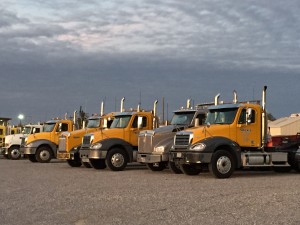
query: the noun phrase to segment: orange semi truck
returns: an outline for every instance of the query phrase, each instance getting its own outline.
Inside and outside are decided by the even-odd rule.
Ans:
[[[98,131],[101,129],[105,129],[109,128],[113,120],[114,114],[113,112],[105,115],[99,116],[95,116],[89,117],[87,123],[87,127],[82,129],[70,132],[63,132],[59,138],[59,141],[57,153],[57,159],[64,160],[66,160],[68,164],[72,167],[80,167],[82,164],[79,155],[79,150],[81,146],[83,136],[88,133],[90,133]],[[91,167],[89,166],[91,165],[84,162],[83,163],[86,167]]]
[[[103,169],[107,167],[114,171],[120,171],[124,169],[128,163],[137,161],[138,143],[138,136],[140,131],[152,129],[158,127],[158,119],[156,116],[156,107],[157,101],[155,101],[153,111],[145,111],[138,109],[135,111],[129,111],[125,112],[122,110],[114,115],[114,119],[109,129],[105,130],[101,130],[84,136],[80,151],[80,157],[83,162],[90,163],[94,169]]]
[[[217,178],[229,178],[237,168],[250,168],[269,167],[279,172],[287,172],[293,169],[299,171],[299,143],[289,146],[275,146],[269,147],[268,144],[269,139],[267,121],[266,102],[266,91],[267,87],[265,85],[263,92],[262,102],[237,102],[236,100],[231,104],[219,104],[216,101],[216,105],[208,108],[208,115],[204,126],[188,129],[184,131],[176,133],[174,140],[174,144],[170,151],[170,161],[174,162],[180,165],[181,170],[188,175],[196,175],[200,173],[203,168],[208,168],[211,174]]]

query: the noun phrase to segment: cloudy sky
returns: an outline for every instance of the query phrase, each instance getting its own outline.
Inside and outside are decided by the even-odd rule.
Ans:
[[[168,107],[168,116],[174,110],[185,104],[187,98],[192,98],[194,103],[211,102],[216,94],[221,93],[221,100],[232,101],[232,90],[237,90],[240,100],[260,99],[263,86],[268,85],[268,109],[276,118],[300,111],[300,0],[294,0],[233,0],[229,1],[219,0],[159,0],[84,0],[0,0],[0,97],[1,101],[0,116],[9,117],[16,119],[19,113],[23,113],[27,122],[33,122],[63,115],[67,112],[70,114],[81,106],[90,114],[99,111],[101,101],[105,99],[107,111],[119,110],[121,97],[126,97],[125,107],[136,107],[141,98],[142,108],[151,109],[155,99],[159,100],[159,111],[161,112],[163,96]]]

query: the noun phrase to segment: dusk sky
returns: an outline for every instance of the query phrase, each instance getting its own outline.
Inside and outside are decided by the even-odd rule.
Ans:
[[[121,97],[126,97],[125,108],[137,107],[141,97],[142,108],[151,109],[155,99],[159,101],[159,114],[161,114],[163,97],[168,105],[169,117],[172,111],[186,104],[186,98],[192,98],[194,103],[211,102],[219,92],[223,101],[232,101],[232,91],[237,90],[239,100],[261,99],[261,91],[264,85],[268,85],[267,100],[267,109],[277,118],[300,112],[300,0],[233,0],[229,1],[219,0],[121,0],[50,0],[0,0],[0,96],[1,102],[0,117],[11,117],[16,124],[18,114],[23,113],[25,117],[24,122],[45,121],[57,116],[63,117],[66,112],[70,114],[81,105],[88,114],[99,113],[101,101],[105,99],[105,112],[119,110]]]

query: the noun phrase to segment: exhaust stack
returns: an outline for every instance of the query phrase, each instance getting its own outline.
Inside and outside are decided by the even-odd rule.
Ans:
[[[76,119],[77,121],[76,115],[77,111],[75,110],[73,114],[73,132],[76,128],[76,121],[77,123]]]
[[[266,94],[267,86],[264,86],[262,94],[262,147],[263,149],[266,145],[267,143],[267,139],[268,135],[267,137],[268,128],[266,106]]]
[[[140,104],[138,104],[137,108],[137,112],[140,112]]]
[[[236,104],[237,104],[238,100],[237,99],[237,93],[235,89],[233,92],[234,99],[233,97],[233,103]]]
[[[124,112],[125,111],[124,108],[124,104],[125,98],[124,96],[121,100],[121,103],[120,112]]]
[[[218,105],[220,94],[220,93],[216,95],[215,98],[214,104],[217,105]]]
[[[104,114],[104,101],[102,101],[101,104],[100,112],[100,116],[103,116]]]
[[[153,112],[153,129],[156,128],[157,128],[157,124],[156,117],[157,106],[158,100],[156,100],[154,101]]]
[[[190,109],[191,105],[191,99],[187,99],[187,106],[186,104],[187,109]]]

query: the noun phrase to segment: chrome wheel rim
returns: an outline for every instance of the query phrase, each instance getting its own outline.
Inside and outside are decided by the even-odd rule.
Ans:
[[[119,153],[117,153],[113,155],[111,159],[111,162],[114,167],[121,167],[124,163],[125,160],[123,155]]]
[[[231,168],[231,162],[230,158],[226,156],[224,156],[220,157],[217,161],[217,169],[221,174],[225,174],[229,172]]]
[[[20,151],[17,149],[13,149],[11,152],[11,157],[14,158],[18,158],[20,155]]]
[[[50,154],[49,151],[45,150],[44,150],[40,152],[40,159],[42,159],[44,161],[48,160],[50,158]]]

